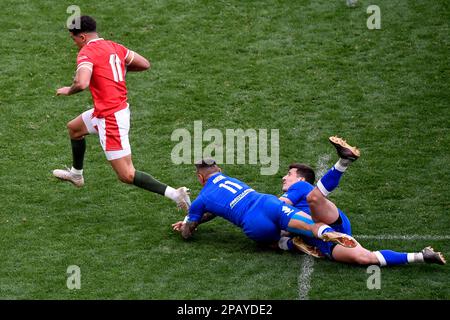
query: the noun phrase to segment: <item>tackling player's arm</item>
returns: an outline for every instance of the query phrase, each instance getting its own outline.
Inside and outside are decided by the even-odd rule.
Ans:
[[[215,218],[217,216],[209,212],[205,212],[202,217],[199,223],[200,224],[207,222]]]
[[[184,239],[188,239],[192,237],[193,233],[196,229],[200,222],[190,221],[189,220],[182,224],[181,229],[180,231],[182,236]]]
[[[209,221],[215,218],[217,216],[213,214],[208,212],[205,212],[202,217],[200,221],[197,222],[193,221],[186,220],[186,222],[183,221],[181,225],[180,231],[184,239],[188,239],[192,236],[198,225]]]
[[[82,91],[89,87],[91,77],[92,73],[92,69],[89,67],[80,66],[82,67],[79,67],[74,78],[72,85],[69,87],[63,87],[58,89],[56,93],[56,95],[63,95],[68,96]]]
[[[150,62],[145,58],[135,52],[130,50],[128,55],[126,59],[125,60],[127,71],[133,71],[135,72],[144,71],[150,68],[151,66]]]
[[[299,181],[291,186],[289,188],[279,199],[289,205],[294,205],[298,203],[303,199],[306,199],[307,195],[311,192],[311,185],[303,181]]]
[[[202,217],[200,221],[197,223],[197,227],[200,224],[207,222],[215,218],[217,216],[213,214],[208,212],[205,212]],[[181,230],[186,221],[186,220],[184,221],[179,221],[173,224],[172,225],[173,230],[176,231],[181,232]],[[187,219],[187,215],[186,218],[184,219]],[[195,231],[195,228],[194,229]]]
[[[281,196],[280,198],[279,196],[279,200],[280,200],[289,205],[293,205],[292,201],[289,199],[285,197]]]
[[[199,224],[210,220],[215,216],[209,213],[208,213],[201,197],[199,196],[192,204],[187,215],[184,220],[173,224],[172,225],[173,230],[179,231],[184,239],[189,239],[193,234]]]

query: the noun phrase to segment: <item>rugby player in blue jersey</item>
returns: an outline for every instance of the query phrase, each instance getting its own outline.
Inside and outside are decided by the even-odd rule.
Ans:
[[[345,140],[337,137],[329,137],[330,142],[335,146],[340,158],[338,162],[318,181],[316,187],[313,186],[315,179],[315,174],[312,168],[303,164],[290,164],[288,173],[282,179],[283,184],[282,189],[285,193],[279,198],[284,202],[311,215],[313,221],[326,223],[336,231],[350,235],[352,234],[350,221],[346,215],[332,202],[327,197],[338,185],[343,174],[350,164],[359,158],[360,154],[358,149],[347,144]],[[284,243],[283,250],[292,250],[292,246],[306,253],[316,257],[326,257],[332,260],[348,263],[364,265],[374,265],[387,266],[421,262],[445,264],[445,260],[442,254],[434,251],[430,246],[417,253],[405,253],[388,250],[370,251],[358,244],[352,248],[348,248],[308,237],[302,237],[282,237],[279,243]]]
[[[308,214],[279,200],[276,196],[259,193],[241,181],[223,174],[213,159],[197,162],[195,166],[198,179],[203,187],[198,197],[194,200],[184,221],[180,221],[172,225],[173,229],[180,232],[185,239],[189,239],[199,224],[207,221],[214,217],[219,216],[231,222],[242,229],[247,237],[259,243],[270,244],[278,243],[281,238],[280,234],[281,230],[286,230],[292,233],[309,237],[322,239],[322,241],[335,243],[345,247],[354,247],[358,243],[349,235],[337,232],[326,224],[321,222],[315,223]],[[281,242],[280,247],[284,246]]]

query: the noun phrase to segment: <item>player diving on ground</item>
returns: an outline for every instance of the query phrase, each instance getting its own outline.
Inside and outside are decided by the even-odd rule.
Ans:
[[[193,201],[185,220],[172,224],[173,229],[180,232],[185,239],[191,237],[197,226],[217,216],[224,218],[242,229],[247,237],[260,243],[271,244],[280,240],[280,230],[287,230],[292,233],[309,237],[322,239],[324,241],[339,244],[345,247],[354,247],[358,243],[349,235],[337,232],[325,223],[319,222],[315,223],[308,214],[279,200],[276,196],[259,193],[241,181],[223,174],[213,159],[204,159],[195,164],[197,177],[203,187],[198,197]]]

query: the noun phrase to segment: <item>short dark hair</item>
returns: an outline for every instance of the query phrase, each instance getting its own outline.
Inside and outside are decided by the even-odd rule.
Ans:
[[[81,33],[85,33],[96,32],[96,22],[92,17],[88,16],[82,16],[78,18],[80,19],[79,28],[76,28],[75,18],[72,22],[72,28],[69,28],[69,30],[72,34],[77,35]]]
[[[217,164],[215,160],[211,158],[204,158],[206,159],[201,159],[197,161],[194,162],[194,164],[197,169],[208,168],[209,168],[217,166]]]
[[[196,160],[194,164],[195,166],[197,171],[201,171],[207,173],[205,174],[210,174],[215,172],[219,172],[221,170],[220,169],[217,165],[216,161],[214,159],[210,158],[206,158],[197,161]]]
[[[297,163],[293,163],[289,165],[289,170],[295,168],[298,176],[305,178],[306,181],[311,184],[314,184],[315,180],[315,173],[313,169],[309,166],[305,164]]]

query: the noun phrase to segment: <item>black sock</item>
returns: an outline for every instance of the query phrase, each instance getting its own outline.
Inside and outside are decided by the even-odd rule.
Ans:
[[[331,224],[330,225],[331,227],[334,226],[342,224],[342,219],[340,215],[339,215],[338,219],[334,222]]]
[[[138,187],[145,189],[152,192],[160,194],[164,196],[167,185],[164,184],[155,179],[150,175],[146,173],[139,171],[136,170],[135,173],[133,184]]]
[[[81,170],[83,169],[83,166],[84,156],[86,148],[86,143],[84,138],[79,140],[75,140],[71,139],[72,152],[73,158],[73,165],[72,165],[74,169]]]

